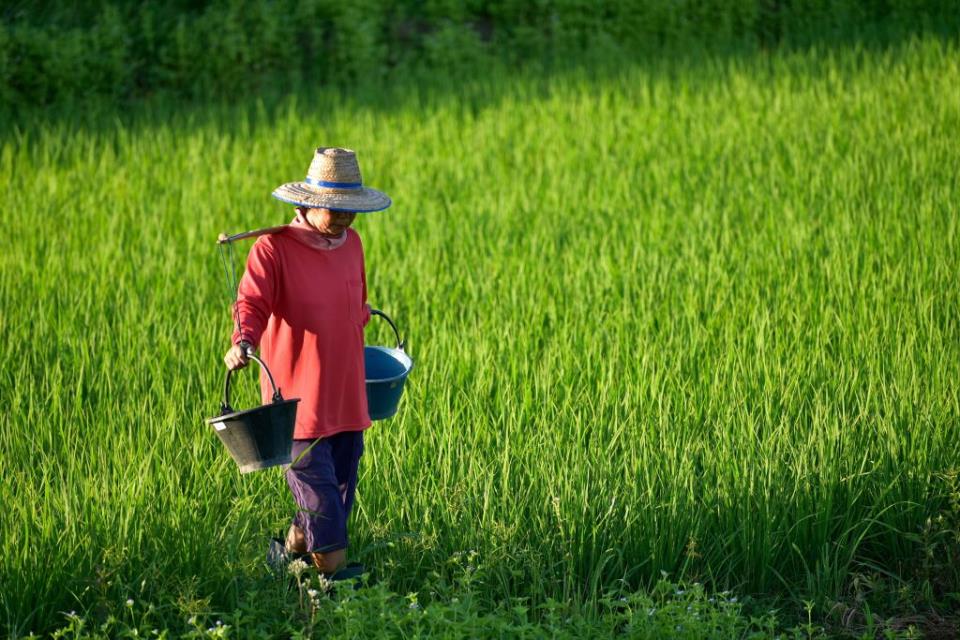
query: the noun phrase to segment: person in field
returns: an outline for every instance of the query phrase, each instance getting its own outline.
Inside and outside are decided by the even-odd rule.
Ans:
[[[238,290],[236,309],[238,327],[224,361],[232,371],[248,364],[247,351],[259,348],[285,398],[299,397],[291,464],[285,477],[298,509],[284,540],[273,540],[267,558],[275,565],[299,556],[310,560],[319,571],[334,578],[353,577],[363,571],[361,565],[346,565],[347,523],[356,492],[358,464],[364,448],[363,431],[371,425],[367,404],[364,370],[364,328],[369,320],[363,250],[359,234],[350,228],[357,213],[384,210],[392,204],[388,195],[364,185],[355,153],[347,149],[318,147],[304,181],[284,184],[273,191],[273,197],[295,206],[296,217],[283,231],[259,237],[252,247]],[[266,375],[260,371],[264,404],[273,396]]]

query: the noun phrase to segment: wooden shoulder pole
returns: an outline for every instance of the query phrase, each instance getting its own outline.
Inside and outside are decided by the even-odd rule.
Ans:
[[[242,239],[280,232],[288,228],[287,224],[278,226],[263,228],[244,232],[229,236],[224,233],[220,233],[218,237],[217,243],[222,244],[231,242]]]

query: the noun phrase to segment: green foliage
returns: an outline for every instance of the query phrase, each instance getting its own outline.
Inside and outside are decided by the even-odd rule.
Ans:
[[[951,0],[705,0],[589,1],[585,0],[460,2],[397,0],[361,0],[346,3],[323,0],[219,0],[197,3],[92,2],[70,3],[58,1],[14,4],[0,15],[0,95],[5,105],[21,108],[97,95],[113,101],[165,91],[179,95],[230,98],[247,95],[268,83],[302,83],[314,87],[360,82],[375,87],[387,76],[401,76],[425,68],[463,73],[480,70],[491,61],[543,65],[577,62],[587,51],[622,58],[695,49],[752,49],[757,46],[857,39],[877,29],[907,34],[930,30],[956,34],[960,18]]]
[[[92,629],[129,598],[157,606],[151,622],[187,634],[186,617],[201,614],[204,631],[228,614],[274,629],[303,628],[260,584],[265,540],[288,522],[293,506],[279,469],[241,476],[202,419],[216,412],[231,321],[214,241],[218,234],[285,222],[292,212],[268,196],[276,184],[302,176],[316,144],[345,144],[358,150],[366,181],[394,197],[393,209],[355,222],[365,244],[371,301],[398,320],[417,363],[398,416],[368,430],[349,552],[389,582],[373,596],[389,610],[389,625],[430,625],[397,594],[416,593],[423,612],[438,601],[437,616],[537,628],[581,614],[586,624],[645,623],[639,612],[665,572],[679,580],[782,603],[777,619],[819,633],[835,600],[889,619],[889,595],[908,582],[917,616],[957,602],[957,443],[960,439],[960,242],[957,188],[960,65],[956,42],[923,37],[882,49],[847,48],[656,61],[551,73],[492,74],[423,86],[386,85],[378,92],[301,90],[271,102],[254,98],[189,107],[160,96],[125,114],[76,112],[7,129],[0,141],[0,223],[7,244],[0,254],[0,505],[0,624],[19,633],[50,630],[75,608]],[[468,589],[453,557],[473,549],[484,568]],[[612,588],[638,606],[596,618]],[[880,575],[890,583],[859,600],[851,584]],[[239,379],[239,407],[254,401],[255,378],[250,372]],[[368,342],[386,344],[388,328],[372,324]],[[718,614],[717,625],[758,626]]]
[[[427,36],[424,42],[423,64],[431,71],[449,75],[468,74],[479,67],[484,59],[484,45],[478,34],[469,27],[453,23],[446,23]]]
[[[577,604],[549,599],[534,605],[524,596],[497,603],[490,602],[482,587],[487,576],[483,566],[466,566],[456,557],[450,559],[454,571],[445,571],[452,580],[435,573],[425,580],[420,591],[401,594],[390,589],[387,581],[370,583],[367,578],[347,583],[332,583],[310,572],[293,581],[286,575],[246,582],[235,609],[219,611],[188,596],[157,603],[144,602],[135,586],[122,595],[102,598],[88,612],[62,612],[50,637],[77,640],[123,638],[204,638],[213,639],[279,637],[302,638],[469,638],[570,639],[624,637],[645,640],[672,638],[683,640],[774,639],[810,640],[829,637],[824,628],[811,622],[790,625],[781,618],[779,610],[751,611],[732,593],[708,594],[700,584],[684,585],[660,579],[649,592],[608,591],[590,603]],[[892,631],[869,623],[856,638],[874,638],[881,630],[888,639],[918,637],[915,626]],[[40,637],[28,632],[22,636],[29,639]]]

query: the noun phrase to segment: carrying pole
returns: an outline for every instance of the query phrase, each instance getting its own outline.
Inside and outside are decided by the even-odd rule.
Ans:
[[[288,228],[288,225],[277,226],[264,228],[248,231],[233,235],[228,235],[224,233],[219,234],[217,242],[219,244],[223,244],[242,239],[280,232]]]

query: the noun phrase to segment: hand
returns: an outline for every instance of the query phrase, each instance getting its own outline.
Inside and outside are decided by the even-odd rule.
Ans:
[[[232,346],[224,356],[224,361],[228,369],[232,371],[245,367],[249,361],[246,350],[251,349],[251,345],[245,341],[241,341],[239,344]]]

